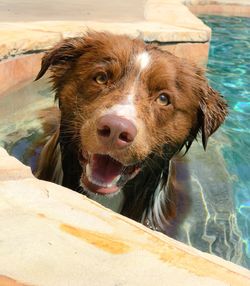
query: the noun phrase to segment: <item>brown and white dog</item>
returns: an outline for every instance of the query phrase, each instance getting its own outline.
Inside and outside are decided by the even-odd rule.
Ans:
[[[169,217],[174,213],[173,192],[169,178],[170,159],[185,146],[187,151],[200,131],[205,150],[208,138],[223,122],[227,113],[227,106],[223,98],[209,86],[202,69],[152,45],[146,44],[138,39],[132,39],[124,35],[114,35],[109,33],[89,32],[85,36],[63,40],[44,56],[37,80],[50,68],[55,96],[59,103],[60,112],[57,128],[44,147],[40,158],[37,174],[39,178],[55,182],[88,195],[95,193],[112,199],[112,195],[122,190],[123,198],[120,212],[155,229],[165,232]]]

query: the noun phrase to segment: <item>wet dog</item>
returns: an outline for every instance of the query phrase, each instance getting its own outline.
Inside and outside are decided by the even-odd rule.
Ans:
[[[88,195],[97,194],[111,200],[116,193],[123,192],[123,197],[119,212],[152,228],[165,232],[168,220],[175,214],[174,199],[176,195],[169,175],[171,168],[171,159],[184,147],[187,151],[200,132],[203,145],[205,150],[209,136],[223,123],[227,112],[227,105],[223,98],[209,86],[202,69],[152,45],[146,44],[138,39],[132,39],[127,36],[100,32],[89,32],[85,36],[63,40],[43,57],[41,69],[37,77],[39,80],[49,68],[58,106],[56,129],[45,145],[41,154],[37,171],[38,178],[55,182]]]

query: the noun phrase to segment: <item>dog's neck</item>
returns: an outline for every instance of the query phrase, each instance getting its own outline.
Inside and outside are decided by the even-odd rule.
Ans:
[[[170,220],[175,214],[174,182],[175,178],[175,167],[172,160],[168,160],[157,157],[153,165],[147,166],[139,173],[137,177],[127,184],[124,189],[125,198],[124,207],[120,213],[142,223],[152,229],[166,232],[165,226],[169,224],[165,222]],[[167,183],[163,183],[166,179],[167,177]]]

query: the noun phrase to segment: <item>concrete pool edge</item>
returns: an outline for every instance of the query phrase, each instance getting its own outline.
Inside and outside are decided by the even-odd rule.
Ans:
[[[190,10],[190,11],[196,15],[201,15],[205,14],[210,15],[226,16],[231,17],[250,17],[250,1],[248,0],[210,0],[205,1],[199,0],[184,0],[182,1]]]
[[[0,209],[1,207],[0,218],[1,229],[7,230],[0,235],[4,253],[0,258],[1,265],[0,270],[3,281],[7,277],[29,285],[66,285],[72,278],[77,286],[82,280],[88,285],[98,285],[99,279],[104,279],[107,283],[116,282],[118,274],[123,272],[123,285],[152,285],[160,281],[158,277],[165,278],[174,286],[185,280],[187,285],[222,285],[246,285],[250,278],[250,271],[220,258],[204,253],[149,229],[131,220],[113,212],[79,194],[57,185],[34,178],[29,168],[25,166],[13,157],[9,156],[4,149],[0,147]],[[96,277],[100,272],[98,263],[93,269],[86,269],[86,264],[96,263],[95,259],[100,260],[105,259],[107,265],[112,269],[102,278]],[[145,276],[145,267],[152,269],[157,268],[157,275]],[[117,263],[117,260],[128,262],[124,273],[123,263]],[[13,251],[13,245],[20,245]],[[86,275],[86,271],[92,273],[92,275]],[[55,263],[52,267],[48,267],[51,263]],[[55,276],[54,269],[59,272]],[[56,257],[61,252],[60,259]],[[25,267],[21,267],[23,260]],[[136,264],[131,263],[137,260]]]
[[[157,42],[163,47],[179,55],[183,54],[190,59],[201,63],[205,63],[207,59],[211,30],[189,11],[187,7],[181,4],[181,1],[145,0],[144,13],[144,17],[141,21],[127,22],[119,22],[112,20],[112,15],[108,22],[92,21],[47,21],[46,19],[43,21],[21,22],[0,22],[0,60],[6,59],[14,55],[19,55],[36,51],[47,50],[57,42],[66,37],[71,37],[80,35],[89,29],[101,31],[106,30],[116,33],[125,33],[134,37],[139,37],[148,42]],[[194,50],[198,50],[198,56],[196,56]]]

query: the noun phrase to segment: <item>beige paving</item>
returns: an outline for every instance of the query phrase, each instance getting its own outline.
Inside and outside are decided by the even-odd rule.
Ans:
[[[24,285],[43,286],[86,285],[97,286],[121,285],[128,286],[141,285],[150,286],[154,285],[189,286],[240,286],[246,286],[250,280],[250,272],[246,269],[240,267],[216,257],[201,252],[156,232],[154,232],[135,222],[106,209],[98,204],[75,192],[51,183],[35,179],[27,168],[0,148],[0,230],[0,285],[16,285],[17,281]]]
[[[121,22],[142,21],[144,18],[144,7],[146,0],[109,1],[91,0],[73,0],[69,1],[55,0],[42,0],[44,1],[36,0],[0,0],[0,22],[13,22],[48,21],[87,21],[91,20],[98,21],[109,21]]]
[[[235,17],[233,16],[242,17],[250,17],[250,0],[205,0],[207,1],[199,0],[183,0],[182,3],[188,6],[190,10],[193,13],[197,15],[205,14],[216,15],[226,16]]]
[[[139,37],[148,42],[158,42],[164,45],[180,43],[209,43],[211,31],[183,5],[178,1],[150,0],[139,0],[115,1],[105,2],[100,0],[88,1],[73,0],[73,1],[28,1],[17,0],[13,1],[2,0],[0,3],[0,59],[4,59],[14,55],[18,55],[29,52],[48,49],[61,39],[67,37],[81,35],[88,29],[92,29],[117,33],[126,33],[133,37]],[[201,61],[205,61],[208,51],[203,54]]]
[[[240,17],[250,17],[250,2],[249,0],[249,4],[245,6],[242,6],[237,4],[223,5],[217,4],[197,5],[193,6],[189,6],[189,8],[193,13],[198,15],[205,14],[215,15],[224,16],[235,17],[233,16]]]

